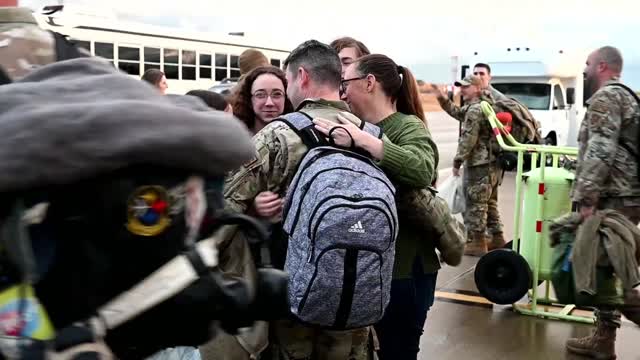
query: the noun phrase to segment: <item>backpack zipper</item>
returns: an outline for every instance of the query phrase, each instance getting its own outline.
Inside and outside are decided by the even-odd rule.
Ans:
[[[377,180],[381,182],[389,189],[391,193],[395,195],[394,191],[392,189],[382,178],[378,177],[372,176],[365,172],[344,167],[338,167],[336,168],[324,169],[315,174],[308,182],[303,185],[303,193],[300,198],[294,219],[292,223],[290,236],[293,236],[300,216],[300,210],[302,206],[304,200],[312,183],[322,174],[331,171],[336,170],[340,170],[349,171],[361,174]],[[283,213],[288,214],[288,210]]]

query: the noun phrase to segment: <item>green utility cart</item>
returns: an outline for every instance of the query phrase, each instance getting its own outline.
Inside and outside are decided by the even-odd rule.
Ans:
[[[574,174],[558,165],[560,157],[577,157],[577,148],[543,145],[520,144],[508,133],[497,119],[494,110],[486,101],[481,103],[483,111],[489,121],[499,143],[503,150],[518,153],[514,215],[514,237],[511,247],[492,251],[482,257],[478,262],[474,273],[476,286],[481,294],[495,304],[512,304],[516,311],[523,314],[586,323],[594,323],[593,316],[589,313],[577,316],[576,305],[564,304],[561,309],[547,305],[557,304],[557,300],[551,299],[552,251],[549,240],[549,222],[571,211],[571,202],[569,194],[574,178]],[[532,169],[526,173],[523,171],[525,154],[530,154]],[[528,293],[530,303],[519,303]],[[545,291],[542,297],[538,295],[543,283]],[[537,168],[535,164],[547,164]]]

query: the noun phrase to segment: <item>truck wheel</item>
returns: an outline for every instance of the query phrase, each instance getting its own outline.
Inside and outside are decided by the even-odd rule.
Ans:
[[[531,287],[532,279],[531,271],[527,262],[522,256],[514,251],[507,249],[498,249],[488,253],[480,258],[476,266],[474,274],[474,279],[480,294],[493,303],[503,305],[512,304],[523,298]]]

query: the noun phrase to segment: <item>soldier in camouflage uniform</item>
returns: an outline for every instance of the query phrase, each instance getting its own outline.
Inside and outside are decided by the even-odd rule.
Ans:
[[[473,75],[477,76],[480,80],[481,95],[480,98],[492,104],[496,101],[506,99],[506,96],[490,85],[491,77],[491,67],[487,64],[479,63],[474,66]],[[431,93],[435,94],[440,105],[445,112],[458,121],[463,122],[465,117],[465,107],[461,107],[457,105],[443,93],[439,90],[437,86],[432,85]]]
[[[282,122],[275,121],[269,124],[254,136],[254,142],[257,151],[254,160],[250,161],[229,177],[225,189],[226,204],[229,209],[244,213],[251,209],[258,194],[268,191],[283,197],[307,149],[300,138],[289,126]],[[304,43],[291,52],[285,63],[288,85],[287,94],[296,109],[304,112],[315,118],[319,117],[338,123],[337,115],[349,111],[348,105],[340,100],[339,91],[341,76],[341,65],[337,53],[327,45],[312,40]],[[282,319],[272,324],[272,352],[275,359],[333,359],[338,360],[367,359],[368,351],[369,328],[340,331],[323,330],[306,326],[289,319]],[[348,119],[358,125],[362,122],[356,117],[351,115]]]
[[[498,209],[498,188],[502,172],[496,161],[498,145],[494,137],[489,123],[485,118],[480,105],[481,97],[481,79],[477,76],[469,75],[455,85],[460,86],[466,103],[461,109],[464,113],[464,118],[456,156],[454,157],[453,172],[454,176],[459,176],[459,170],[463,162],[465,167],[464,176],[464,187],[466,191],[466,209],[463,217],[467,231],[469,242],[465,250],[465,255],[478,256],[485,254],[488,250],[504,246],[504,239],[502,225]],[[491,243],[487,243],[487,229],[492,234]]]
[[[640,221],[640,182],[638,178],[638,136],[640,129],[640,107],[632,94],[623,88],[614,84],[620,83],[623,61],[621,54],[618,49],[607,46],[594,51],[588,58],[585,71],[586,77],[586,91],[594,95],[588,100],[588,109],[579,132],[579,149],[576,173],[576,181],[572,190],[572,200],[576,203],[583,218],[589,217],[598,209],[611,209],[619,211],[637,225]],[[607,284],[598,284],[598,290],[593,303],[598,307],[597,315],[597,331],[591,336],[580,339],[570,339],[566,344],[570,351],[600,359],[615,359],[615,343],[616,331],[621,325],[619,310],[636,323],[640,322],[640,298],[637,290],[624,290],[624,297],[612,268],[598,268],[599,276],[608,279]]]
[[[1,76],[6,76],[10,82],[18,80],[40,66],[46,65],[57,61],[56,44],[53,33],[41,29],[38,25],[30,10],[26,8],[0,7],[0,66]],[[90,55],[86,50],[79,48],[74,48],[74,57]],[[70,43],[66,46],[73,47]]]
[[[54,62],[56,58],[54,38],[51,33],[45,31],[39,28],[35,19],[28,8],[0,7],[0,67],[10,79],[14,81],[21,78],[30,72],[33,68]]]

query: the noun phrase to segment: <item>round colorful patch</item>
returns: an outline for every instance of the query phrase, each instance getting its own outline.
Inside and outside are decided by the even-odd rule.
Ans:
[[[128,216],[127,229],[134,234],[144,236],[154,236],[159,234],[163,231],[170,225],[168,196],[164,188],[157,186],[145,186],[138,189],[133,193],[128,202]]]

